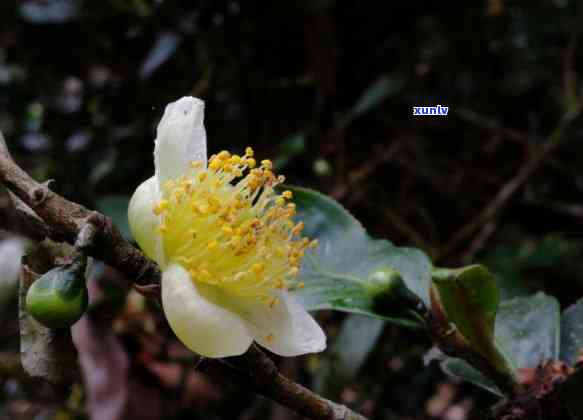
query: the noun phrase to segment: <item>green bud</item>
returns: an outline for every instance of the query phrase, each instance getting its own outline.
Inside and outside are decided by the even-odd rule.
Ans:
[[[65,328],[69,327],[79,320],[86,310],[88,305],[88,292],[86,287],[84,274],[85,270],[85,258],[81,257],[71,264],[61,267],[54,268],[37,279],[28,290],[26,298],[26,310],[38,322],[49,328]]]
[[[398,272],[390,267],[385,267],[371,272],[368,279],[367,285],[371,294],[376,296],[378,295],[382,295],[386,297],[393,296],[401,290],[404,286],[403,280]]]
[[[390,267],[384,267],[371,272],[368,278],[367,286],[370,294],[378,311],[388,314],[407,313],[411,311],[416,312],[423,309],[418,297],[409,290],[401,276],[397,271]]]

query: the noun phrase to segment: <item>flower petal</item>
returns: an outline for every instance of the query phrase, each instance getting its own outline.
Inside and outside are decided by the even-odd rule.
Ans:
[[[2,315],[9,313],[6,306],[14,297],[18,288],[18,281],[21,268],[21,260],[25,250],[26,241],[18,237],[11,237],[4,240],[0,241],[0,320],[6,318]]]
[[[252,342],[252,338],[244,321],[237,315],[211,302],[202,295],[188,273],[182,266],[171,263],[163,273],[162,282],[162,299],[165,315],[176,336],[192,351],[207,357],[225,357],[243,354],[249,347]]]
[[[196,160],[202,161],[206,167],[207,160],[206,134],[204,126],[204,102],[198,98],[190,97],[185,97],[167,105],[163,116],[158,126],[154,152],[155,172],[161,186],[167,180],[178,178],[185,173],[191,161]]]
[[[326,337],[321,328],[309,313],[288,293],[282,292],[279,296],[280,302],[271,308],[267,305],[254,305],[248,314],[242,316],[249,322],[249,327],[258,343],[273,352],[282,356],[296,356],[309,353],[322,352],[326,347]]]
[[[128,217],[130,229],[134,238],[144,253],[150,258],[156,261],[160,261],[158,249],[160,247],[159,243],[159,236],[156,231],[159,224],[159,217],[153,213],[153,209],[158,200],[158,185],[155,177],[151,177],[140,185],[134,193],[130,201],[128,209]]]

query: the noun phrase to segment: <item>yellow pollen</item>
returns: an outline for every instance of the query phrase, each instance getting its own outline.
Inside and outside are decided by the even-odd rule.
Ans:
[[[166,200],[161,200],[154,206],[153,210],[154,214],[159,215],[165,211],[168,207],[169,206],[169,202]]]
[[[253,270],[254,274],[259,275],[263,274],[265,270],[265,264],[263,263],[255,263],[252,267],[252,272]]]
[[[318,243],[302,237],[303,223],[294,223],[295,204],[285,202],[293,198],[292,191],[285,191],[278,195],[274,189],[285,179],[273,173],[273,163],[269,160],[263,160],[258,168],[252,148],[246,148],[244,156],[232,155],[226,150],[210,157],[207,168],[202,162],[192,162],[191,169],[181,177],[164,183],[161,193],[162,199],[153,207],[153,212],[162,218],[158,229],[167,263],[181,264],[189,273],[193,281],[211,285],[227,293],[272,307],[279,304],[277,291],[299,286],[297,280],[291,279],[298,276],[305,251]]]
[[[268,334],[265,338],[268,343],[272,343],[274,341],[275,337],[272,333]]]
[[[303,222],[299,222],[292,230],[292,234],[296,236],[300,234],[302,231],[304,227],[304,223]]]
[[[231,154],[227,151],[222,150],[217,156],[217,159],[222,160],[224,161],[229,159],[231,155],[229,155]]]

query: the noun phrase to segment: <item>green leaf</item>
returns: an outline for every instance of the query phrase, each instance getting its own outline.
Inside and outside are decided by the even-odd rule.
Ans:
[[[406,311],[409,307],[398,300],[392,301],[389,295],[396,294],[395,282],[398,272],[407,288],[427,304],[429,300],[429,292],[431,263],[425,254],[417,249],[396,247],[388,241],[371,239],[360,223],[337,202],[315,191],[292,186],[298,211],[298,219],[305,221],[305,235],[319,240],[320,244],[316,252],[307,253],[300,276],[305,283],[305,287],[294,292],[306,308],[311,310],[324,309],[334,309],[363,314],[410,326],[420,325],[418,319]]]
[[[494,332],[496,313],[499,302],[499,294],[495,278],[486,268],[480,265],[473,265],[457,269],[434,269],[433,274],[433,282],[438,292],[441,303],[447,315],[449,322],[453,323],[475,351],[479,352],[484,356],[491,359],[497,357],[494,342]]]
[[[556,360],[559,355],[560,318],[559,305],[556,299],[543,293],[527,297],[521,297],[502,302],[499,306],[495,324],[495,345],[514,368],[533,368],[545,361],[551,359]],[[447,367],[446,372],[478,385],[497,394],[485,380],[477,371],[481,378],[463,368],[451,368]]]
[[[125,195],[108,195],[102,197],[97,201],[96,206],[102,213],[111,218],[113,222],[127,240],[132,240],[132,236],[129,227],[127,212],[130,197]]]
[[[366,113],[380,104],[389,97],[398,94],[402,89],[404,85],[404,81],[403,78],[386,75],[380,78],[367,88],[359,98],[351,110],[347,113],[342,122],[341,125],[345,126],[349,124],[355,119]]]
[[[306,143],[305,134],[302,132],[298,132],[282,140],[279,147],[280,151],[280,154],[274,162],[274,166],[280,171],[286,167],[293,159],[305,151]]]
[[[339,333],[326,355],[324,366],[320,369],[315,381],[316,391],[329,398],[337,397],[338,393],[349,383],[353,381],[380,337],[386,323],[382,320],[354,314],[347,317],[343,322]]]
[[[492,393],[499,396],[503,396],[503,395],[493,382],[487,378],[480,372],[462,359],[448,357],[440,363],[441,369],[448,375],[460,378],[468,382],[487,390]]]
[[[519,368],[534,368],[544,361],[550,359],[558,359],[559,355],[560,331],[560,310],[558,300],[541,292],[529,297],[521,297],[502,302],[499,308],[496,323],[496,338],[498,342],[512,360],[514,365]]]
[[[512,375],[513,370],[510,362],[495,342],[495,329],[496,315],[499,303],[499,293],[495,277],[484,267],[480,265],[472,265],[457,269],[446,269],[438,268],[433,270],[433,281],[441,306],[447,317],[448,322],[455,325],[457,329],[472,349],[487,359],[498,371],[507,375]]]
[[[560,354],[560,359],[572,365],[574,365],[581,352],[583,349],[583,299],[581,299],[574,304],[568,307],[563,313],[561,319],[561,331]]]

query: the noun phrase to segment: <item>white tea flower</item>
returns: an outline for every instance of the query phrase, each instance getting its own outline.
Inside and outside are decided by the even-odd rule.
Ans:
[[[295,210],[290,190],[278,195],[274,189],[284,179],[273,174],[271,161],[263,159],[258,166],[251,147],[241,156],[224,151],[210,157],[207,164],[206,135],[203,123],[204,103],[197,98],[185,97],[168,105],[158,127],[154,150],[155,175],[138,187],[131,200],[129,210],[130,227],[141,249],[162,267],[162,299],[165,314],[175,334],[191,350],[208,357],[234,356],[244,353],[254,340],[275,353],[290,356],[322,351],[327,343],[322,330],[305,309],[290,296],[288,289],[304,286],[297,278],[304,253],[317,243],[301,237],[302,223],[295,224],[292,220]]]

